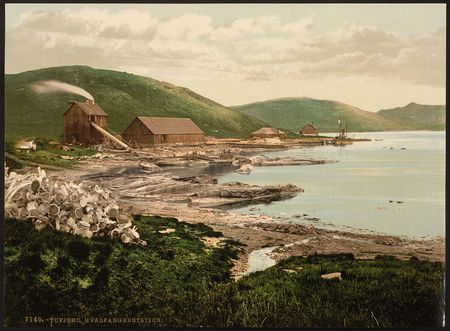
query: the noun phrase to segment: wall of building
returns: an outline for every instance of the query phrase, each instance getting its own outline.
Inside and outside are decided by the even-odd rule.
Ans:
[[[103,143],[104,139],[103,135],[91,126],[89,121],[89,117],[74,103],[71,108],[65,113],[64,118],[64,143],[73,143],[75,142],[83,144],[98,144]],[[96,117],[91,119],[97,124],[103,128],[107,128],[107,116],[94,116]]]
[[[276,133],[272,134],[251,134],[251,138],[273,138],[278,137],[278,134],[274,134]]]
[[[191,144],[192,143],[199,143],[204,141],[204,134],[171,134],[169,135],[154,135],[153,143],[156,144],[164,144],[187,143]]]
[[[309,134],[310,135],[318,135],[318,129],[316,129],[309,127],[305,127],[307,128],[304,128],[299,132],[303,135]]]
[[[204,134],[174,134],[166,135],[158,134],[154,135],[141,121],[135,119],[129,126],[122,134],[122,139],[131,144],[137,147],[141,147],[149,145],[162,144],[166,144],[187,143],[189,144],[200,143],[204,141]]]
[[[153,144],[153,136],[145,126],[136,118],[125,130],[122,134],[122,139],[129,143],[133,145],[144,144]]]
[[[90,121],[95,123],[101,127],[105,129],[107,129],[107,118],[106,116],[92,115],[89,117]]]

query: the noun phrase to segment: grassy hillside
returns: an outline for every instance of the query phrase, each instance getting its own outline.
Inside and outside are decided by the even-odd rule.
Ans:
[[[129,246],[107,237],[88,239],[47,228],[38,232],[28,220],[5,220],[5,325],[9,327],[123,327],[218,327],[306,328],[429,327],[441,327],[444,305],[443,264],[412,259],[401,262],[393,257],[378,257],[374,260],[356,260],[352,254],[314,255],[307,257],[293,257],[266,270],[245,276],[235,282],[230,278],[230,268],[237,257],[239,243],[229,240],[218,247],[206,246],[201,238],[222,236],[205,225],[180,222],[172,218],[146,217],[135,218],[135,223],[142,238],[148,242],[147,246]],[[321,275],[332,272],[342,272],[342,280],[324,280]],[[115,318],[146,318],[144,322],[114,322]],[[66,321],[52,322],[53,317],[70,317],[76,319],[70,323]],[[172,229],[173,233],[159,233],[166,228]]]
[[[423,105],[415,103],[411,103],[404,107],[396,107],[398,108],[380,110],[378,114],[396,123],[404,123],[411,129],[420,129],[441,130],[445,130],[446,112],[446,107],[442,105]]]
[[[63,119],[62,115],[68,107],[68,100],[85,100],[82,96],[67,94],[34,94],[28,87],[29,83],[40,80],[57,80],[78,86],[92,94],[96,101],[109,115],[109,128],[120,134],[125,129],[135,116],[189,117],[201,127],[207,135],[226,137],[245,136],[267,124],[257,119],[225,107],[213,101],[203,97],[185,88],[162,82],[146,77],[115,71],[94,69],[86,66],[67,66],[41,69],[17,74],[5,75],[5,103],[6,135],[7,139],[16,139],[21,137],[38,136],[50,138],[59,138],[63,132]]]
[[[334,101],[326,100],[319,100],[308,98],[283,98],[233,107],[235,109],[243,113],[254,116],[269,123],[274,126],[294,131],[297,131],[309,122],[314,122],[319,128],[320,132],[336,132],[338,128],[338,122],[339,118],[343,127],[347,126],[349,131],[373,131],[396,130],[419,129],[434,129],[441,128],[427,122],[420,126],[412,126],[406,116],[402,119],[396,117],[394,121],[391,116],[386,116],[388,111],[384,114],[369,112],[350,105]]]

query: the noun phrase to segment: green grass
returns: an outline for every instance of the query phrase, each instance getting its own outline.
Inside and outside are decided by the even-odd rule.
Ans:
[[[445,130],[445,106],[426,106],[417,104],[413,107],[407,106],[408,110],[400,109],[384,110],[377,113],[365,111],[353,106],[335,101],[306,98],[283,98],[237,106],[232,108],[244,113],[258,118],[273,126],[297,132],[306,124],[313,122],[318,127],[320,132],[337,132],[339,119],[343,127],[347,126],[348,132],[367,131],[408,130],[416,129]]]
[[[58,94],[36,95],[28,88],[28,84],[35,81],[48,79],[57,80],[78,86],[88,91],[109,116],[108,121],[109,128],[120,134],[132,121],[137,116],[190,117],[207,135],[219,137],[244,137],[267,124],[253,117],[241,113],[221,105],[184,88],[150,78],[117,71],[95,69],[87,66],[64,66],[37,70],[16,74],[5,75],[5,133],[8,140],[32,136],[37,136],[55,139],[60,138],[63,133],[63,113],[67,110],[69,101],[74,100],[84,101],[83,97],[66,93]]]
[[[200,239],[203,236],[218,236],[218,233],[203,225],[192,225],[172,219],[153,217],[143,217],[135,222],[143,239],[148,241],[148,247],[130,246],[105,238],[96,238],[91,240],[50,230],[36,231],[28,221],[6,220],[5,261],[6,289],[6,325],[25,325],[25,316],[39,316],[43,318],[54,316],[123,317],[144,317],[161,318],[160,326],[171,325],[175,326],[200,324],[205,316],[204,305],[198,304],[203,300],[198,296],[203,296],[216,285],[230,280],[231,258],[237,258],[234,246],[225,242],[222,248],[207,248]],[[157,232],[168,227],[176,229],[172,234],[161,234]]]
[[[204,224],[193,225],[168,218],[138,216],[135,221],[142,238],[148,242],[148,246],[130,246],[105,238],[87,239],[46,229],[41,231],[35,230],[30,221],[5,220],[5,268],[6,326],[26,326],[25,316],[38,316],[44,320],[31,326],[49,326],[48,317],[77,317],[82,319],[92,317],[140,317],[153,318],[155,322],[147,326],[178,327],[380,327],[428,327],[442,325],[443,289],[443,264],[420,261],[414,258],[407,261],[400,261],[392,257],[379,257],[374,260],[355,260],[351,254],[323,255],[290,258],[269,269],[246,276],[235,282],[230,278],[230,269],[240,247],[235,241],[227,241],[217,248],[206,247],[200,239],[204,236],[221,236]],[[322,280],[320,274],[341,271],[343,280]],[[172,227],[176,232],[164,235],[157,231]],[[88,323],[82,326],[102,326],[102,324]],[[290,274],[282,269],[295,270]],[[119,324],[124,327],[137,324]]]
[[[283,261],[277,266],[244,278],[233,286],[233,298],[240,303],[236,307],[234,324],[250,327],[302,327],[306,328],[321,327],[417,327],[442,325],[443,303],[443,266],[439,263],[423,262],[413,258],[409,261],[400,261],[391,257],[379,257],[374,260],[355,260],[351,254],[318,255],[307,258],[297,257]],[[342,272],[342,280],[323,280],[319,275],[333,272]],[[292,274],[282,269],[294,270]]]
[[[70,151],[66,151],[54,149],[52,145],[49,144],[49,140],[44,138],[34,138],[37,146],[36,150],[27,152],[25,151],[20,151],[15,149],[15,143],[10,141],[5,142],[5,152],[14,156],[15,157],[25,161],[28,161],[44,165],[50,165],[65,168],[69,168],[75,164],[75,160],[62,159],[61,156],[69,156],[75,158],[82,156],[90,156],[95,154],[99,151],[88,147],[80,146],[72,146]],[[22,165],[6,155],[5,159],[6,165],[11,169],[18,169],[22,167]]]
[[[44,165],[48,165],[60,167],[65,168],[69,168],[74,164],[74,160],[65,160],[60,158],[59,156],[48,151],[44,151],[30,151],[29,153],[20,151],[14,152],[14,156],[22,160],[33,162]]]

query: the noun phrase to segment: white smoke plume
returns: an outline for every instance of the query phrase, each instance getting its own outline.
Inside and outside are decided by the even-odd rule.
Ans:
[[[38,94],[53,93],[62,93],[66,92],[68,93],[77,94],[83,96],[89,100],[94,100],[93,96],[82,88],[69,84],[54,80],[42,80],[30,84],[29,86],[34,92]]]

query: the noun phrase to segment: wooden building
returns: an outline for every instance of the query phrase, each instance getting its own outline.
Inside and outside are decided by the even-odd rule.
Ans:
[[[64,143],[75,143],[91,145],[92,144],[99,144],[103,142],[105,138],[101,133],[90,124],[92,122],[104,129],[107,129],[107,119],[108,115],[102,110],[100,106],[94,103],[94,101],[87,100],[86,102],[81,102],[73,101],[69,102],[70,106],[63,115],[64,119]]]
[[[283,140],[287,139],[287,134],[284,132],[280,130],[278,130],[279,137],[282,141]]]
[[[165,144],[174,144],[178,143],[191,144],[196,144],[204,142],[204,132],[189,118],[146,117],[136,117],[122,133],[122,139],[132,145],[139,147],[143,147],[148,145]]]
[[[276,128],[268,127],[264,127],[256,131],[251,134],[251,138],[261,139],[266,138],[276,138],[283,139],[281,140],[287,139],[287,134],[284,132]]]
[[[319,133],[319,131],[317,127],[313,124],[312,123],[308,123],[300,130],[299,134],[304,136],[311,135],[317,136]]]

